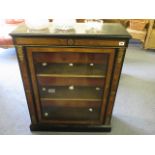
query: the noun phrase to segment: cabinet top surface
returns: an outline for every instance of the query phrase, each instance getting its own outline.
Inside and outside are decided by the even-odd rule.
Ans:
[[[88,25],[85,23],[77,23],[75,24],[73,29],[67,30],[61,30],[55,29],[53,24],[51,23],[50,23],[48,28],[43,30],[31,30],[24,24],[22,24],[13,31],[10,35],[14,37],[14,36],[19,37],[31,37],[35,36],[42,37],[46,36],[60,37],[74,37],[79,38],[77,37],[87,38],[91,37],[96,38],[124,38],[128,39],[132,37],[130,35],[122,25],[118,23],[105,23],[100,27],[102,28],[98,29],[92,28],[88,30]]]

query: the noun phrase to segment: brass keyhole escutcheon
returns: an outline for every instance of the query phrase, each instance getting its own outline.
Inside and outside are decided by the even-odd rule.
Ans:
[[[68,45],[73,45],[74,44],[74,40],[72,39],[68,39]]]

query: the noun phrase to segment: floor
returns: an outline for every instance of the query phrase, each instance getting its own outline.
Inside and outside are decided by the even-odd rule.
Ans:
[[[14,48],[5,50],[0,48],[0,72],[1,70],[0,79],[0,135],[17,134],[21,135],[30,134],[55,134],[59,135],[66,134],[92,134],[115,135],[132,135],[155,134],[155,70],[155,51],[151,50],[147,51],[143,50],[139,45],[131,44],[128,49],[126,54],[125,61],[123,68],[120,82],[114,108],[112,122],[112,131],[109,133],[84,133],[72,132],[74,133],[66,132],[31,132],[29,129],[30,121],[29,114],[26,102],[24,93],[20,74],[15,52]]]

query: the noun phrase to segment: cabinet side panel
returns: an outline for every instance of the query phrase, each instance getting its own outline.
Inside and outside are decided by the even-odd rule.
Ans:
[[[27,65],[24,53],[23,48],[22,46],[17,46],[16,49],[18,60],[20,68],[20,70],[22,78],[24,88],[26,97],[29,110],[29,111],[31,118],[32,124],[36,124],[37,122],[36,112],[35,109],[34,104],[33,95],[30,82],[30,78],[29,77]]]
[[[121,73],[122,68],[125,55],[126,50],[125,48],[122,48],[118,49],[118,52],[114,67],[113,78],[111,84],[111,88],[110,92],[109,99],[106,110],[105,123],[103,124],[110,124],[112,113],[114,104],[117,91],[118,86]]]

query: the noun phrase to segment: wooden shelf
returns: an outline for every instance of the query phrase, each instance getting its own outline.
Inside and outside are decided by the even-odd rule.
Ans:
[[[37,74],[37,77],[66,77],[71,78],[69,77],[73,77],[77,78],[75,77],[80,78],[105,78],[105,75],[73,75],[69,74],[71,75],[66,74],[68,75],[62,74],[63,75],[59,74]]]
[[[78,98],[73,99],[69,98],[61,98],[63,99],[57,98],[52,99],[54,98],[41,98],[41,101],[81,101],[86,102],[87,101],[96,102],[100,102],[103,100],[99,99],[78,99],[80,98],[76,99]]]

